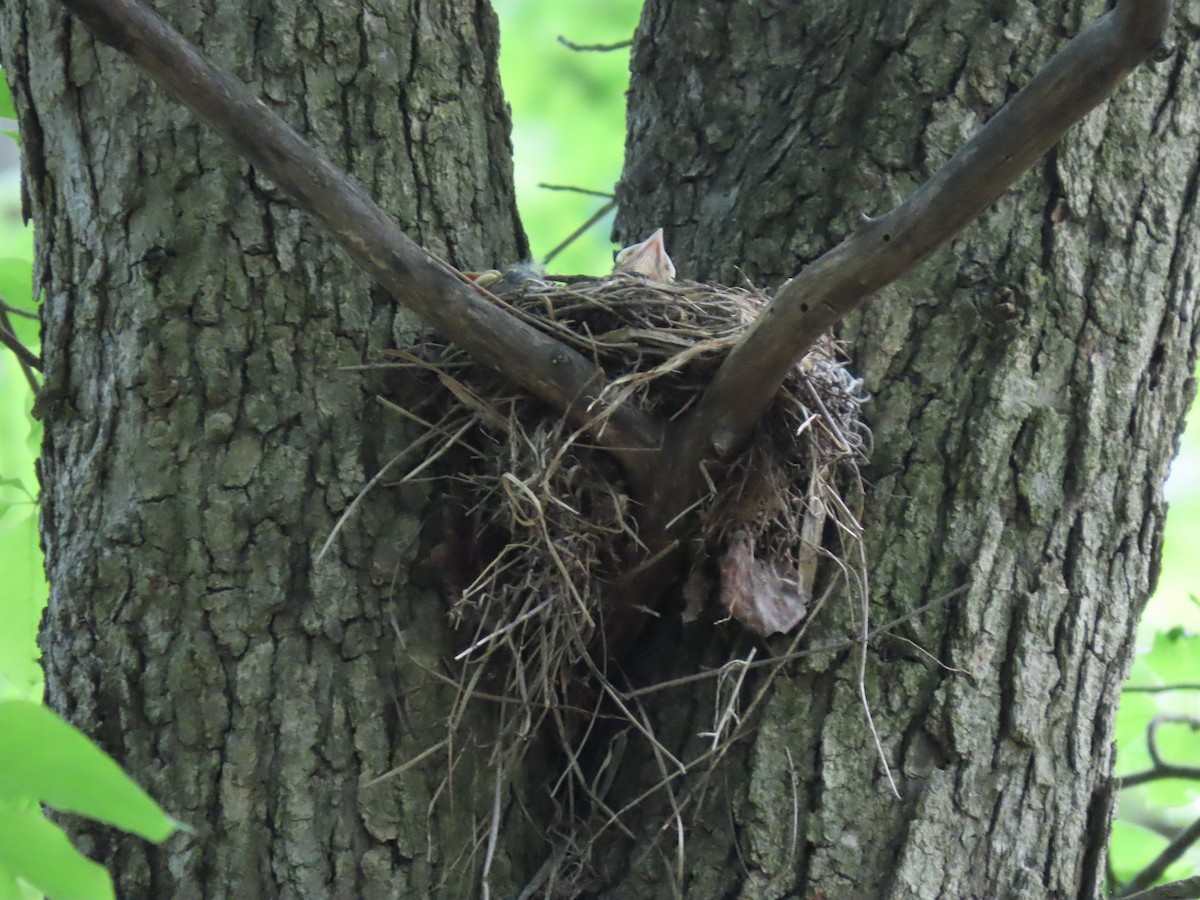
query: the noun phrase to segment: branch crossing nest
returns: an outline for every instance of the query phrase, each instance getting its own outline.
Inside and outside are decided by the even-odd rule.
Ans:
[[[452,347],[431,343],[392,355],[438,376],[445,406],[437,429],[472,450],[474,465],[451,473],[465,488],[457,492],[467,513],[435,556],[455,600],[455,615],[481,625],[474,647],[481,648],[499,637],[498,631],[540,615],[575,618],[586,635],[603,616],[604,590],[628,563],[627,542],[636,542],[636,524],[616,464],[564,421]],[[720,587],[717,594],[726,612],[759,636],[789,631],[802,620],[811,595],[827,519],[856,534],[855,517],[837,492],[838,474],[852,472],[869,451],[869,435],[858,416],[866,395],[840,359],[834,340],[826,337],[796,366],[746,452],[693,514],[702,517],[704,546],[718,562]],[[568,285],[536,281],[503,297],[517,315],[594,358],[611,375],[610,406],[631,402],[663,418],[676,418],[697,400],[719,363],[769,298],[755,291],[693,282],[657,283],[633,276],[617,275]],[[689,619],[704,614],[699,575],[689,580]]]
[[[606,684],[610,699],[617,696],[593,650],[617,577],[647,555],[638,540],[635,509],[614,461],[571,424],[451,346],[430,341],[392,354],[398,366],[419,369],[437,381],[418,414],[438,436],[446,476],[459,508],[448,517],[434,558],[464,637],[463,703],[484,665],[502,657],[507,696],[521,700],[522,716],[506,716],[515,743],[550,716],[565,744],[587,725],[572,725],[562,711],[588,705],[595,716],[601,699],[572,689],[582,675]],[[857,463],[869,453],[869,433],[859,419],[865,393],[845,367],[833,338],[825,338],[795,367],[749,447],[693,511],[703,524],[681,592],[685,620],[732,618],[757,635],[790,632],[810,613],[821,557],[846,557],[861,533],[855,513],[839,492],[839,485],[856,484]],[[769,298],[752,290],[681,281],[665,285],[627,274],[567,284],[533,281],[498,298],[517,315],[594,359],[610,377],[609,407],[631,402],[666,421],[683,414],[700,396],[720,362]]]

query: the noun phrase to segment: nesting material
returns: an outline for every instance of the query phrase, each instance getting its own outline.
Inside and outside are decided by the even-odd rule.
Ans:
[[[507,689],[542,715],[574,701],[568,685],[579,672],[595,671],[593,648],[614,580],[640,559],[635,512],[616,463],[572,424],[451,346],[431,343],[396,353],[397,364],[422,369],[440,385],[417,415],[442,439],[433,441],[451,462],[440,474],[452,480],[458,509],[451,512],[434,558],[466,640],[458,659],[479,664],[502,649],[508,661]],[[847,372],[832,339],[822,340],[794,369],[746,451],[692,512],[704,524],[681,592],[686,620],[733,618],[758,635],[788,632],[807,615],[820,559],[838,553],[838,533],[858,533],[854,514],[837,490],[867,452],[869,436],[860,420],[862,385]],[[598,362],[612,383],[604,401],[610,406],[630,402],[665,420],[683,415],[701,395],[720,362],[769,298],[756,291],[683,281],[665,285],[627,274],[569,284],[532,281],[498,299],[516,314]]]
[[[401,481],[437,476],[445,481],[445,516],[432,558],[460,636],[458,693],[447,718],[447,747],[457,746],[465,708],[475,700],[491,705],[498,722],[493,758],[497,786],[514,773],[536,734],[552,741],[566,762],[548,790],[570,834],[580,809],[599,810],[608,823],[558,849],[559,868],[581,867],[596,839],[610,825],[621,828],[622,813],[607,806],[621,754],[611,750],[597,769],[580,761],[590,736],[621,730],[640,737],[655,759],[673,758],[654,733],[640,702],[610,671],[605,618],[613,613],[614,584],[649,555],[638,536],[637,512],[616,462],[583,431],[453,347],[433,341],[393,352],[394,364],[428,380],[417,405],[386,404],[427,430],[406,452],[426,454]],[[794,631],[789,650],[795,650],[805,620],[819,604],[813,597],[824,561],[831,575],[861,572],[863,561],[856,504],[842,493],[857,486],[857,465],[868,453],[870,436],[859,416],[865,397],[831,338],[820,341],[792,371],[747,448],[684,516],[694,516],[681,584],[653,614],[716,621],[763,636]],[[666,284],[624,274],[568,284],[526,280],[496,299],[512,312],[596,361],[610,383],[599,412],[630,402],[665,421],[687,415],[744,329],[769,301],[757,291],[682,281]],[[737,739],[761,697],[742,705],[741,689],[759,646],[744,660],[732,660],[712,674],[720,677],[707,757],[714,766]],[[768,647],[768,681],[778,674],[790,653],[771,661]],[[682,806],[672,798],[671,821],[682,821]],[[666,776],[642,798],[672,783]]]

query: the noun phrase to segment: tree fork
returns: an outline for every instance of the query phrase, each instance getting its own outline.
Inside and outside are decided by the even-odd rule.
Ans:
[[[871,220],[788,282],[733,348],[695,409],[672,428],[627,405],[602,412],[605,374],[587,359],[488,300],[446,264],[422,250],[351,180],[259,101],[238,80],[220,72],[161,18],[134,0],[61,0],[100,40],[121,51],[208,124],[322,224],[359,265],[404,304],[477,359],[592,430],[625,469],[640,508],[641,537],[656,559],[626,580],[623,607],[657,607],[674,570],[680,544],[696,533],[696,523],[681,514],[700,496],[704,483],[702,464],[727,462],[742,446],[764,414],[788,371],[828,328],[953,239],[1060,139],[1065,131],[1105,99],[1144,60],[1170,51],[1165,37],[1172,6],[1170,0],[1124,0],[1073,39],[925,184],[887,215]],[[641,629],[624,624],[611,655]]]

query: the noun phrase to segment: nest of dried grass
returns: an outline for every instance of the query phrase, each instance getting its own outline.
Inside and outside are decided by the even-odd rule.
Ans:
[[[423,371],[437,387],[427,393],[429,408],[404,412],[428,427],[433,459],[455,459],[439,473],[452,481],[457,508],[434,555],[464,637],[461,702],[450,718],[453,729],[485,670],[497,662],[508,700],[519,699],[521,714],[504,716],[511,749],[549,718],[568,753],[603,705],[624,707],[595,650],[612,584],[640,553],[634,508],[615,463],[576,428],[453,347],[432,342],[394,353],[394,365]],[[821,341],[794,369],[746,452],[688,515],[698,515],[703,525],[685,587],[686,619],[732,617],[758,635],[788,632],[809,614],[820,558],[840,558],[859,532],[857,517],[840,493],[868,452],[869,434],[861,423],[862,384],[848,373],[832,338]],[[594,359],[612,381],[606,404],[634,403],[665,420],[680,416],[696,401],[734,342],[769,299],[757,291],[683,281],[670,285],[619,275],[571,284],[529,282],[523,290],[499,298],[523,318]],[[595,802],[602,803],[576,766],[567,783],[579,782]],[[416,468],[425,476],[438,465],[428,460]],[[577,690],[580,680],[592,682],[592,690]]]

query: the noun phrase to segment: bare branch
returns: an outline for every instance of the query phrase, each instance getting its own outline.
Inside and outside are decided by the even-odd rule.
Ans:
[[[566,185],[540,182],[537,188],[551,191],[575,193],[588,196],[603,198],[609,200],[613,200],[615,195],[611,191],[607,192],[589,189],[573,185]]]
[[[1200,875],[1154,887],[1132,894],[1122,895],[1123,900],[1192,900],[1200,895]]]
[[[632,46],[633,41],[630,39],[614,43],[606,44],[592,44],[588,45],[575,43],[560,35],[556,40],[562,45],[574,51],[581,52],[609,52],[627,48]]]
[[[199,52],[161,18],[134,0],[61,0],[99,40],[120,51],[230,143],[328,231],[344,250],[397,299],[477,360],[499,372],[582,425],[592,423],[598,411],[591,408],[605,386],[603,372],[586,357],[501,309],[448,265],[436,259],[410,240],[359,184],[338,169],[248,91],[244,84],[214,68]],[[597,439],[635,474],[647,468],[649,452],[660,444],[659,425],[628,405],[609,414]]]
[[[783,288],[732,351],[684,428],[683,446],[695,453],[725,458],[737,451],[765,412],[789,370],[821,334],[880,289],[896,280],[955,236],[989,206],[1075,123],[1112,93],[1129,72],[1165,44],[1164,37],[1171,10],[1170,0],[1121,0],[1115,8],[1072,40],[924,185],[886,216],[868,221],[840,245],[811,264]]]
[[[1173,778],[1200,780],[1200,767],[1183,766],[1163,760],[1157,742],[1157,734],[1160,727],[1165,724],[1177,724],[1186,725],[1194,731],[1200,730],[1200,720],[1187,716],[1163,714],[1154,717],[1148,725],[1146,734],[1148,754],[1153,762],[1150,769],[1114,780],[1120,788],[1129,788],[1157,780]]]
[[[9,315],[10,307],[0,299],[0,344],[12,351],[19,361],[23,373],[36,397],[40,388],[32,370],[42,371],[42,363],[40,358],[23,344],[17,336]]]
[[[1123,898],[1127,898],[1152,885],[1164,874],[1168,867],[1186,853],[1188,849],[1200,839],[1200,818],[1173,839],[1168,845],[1151,863],[1129,882],[1117,896]]]
[[[36,321],[40,319],[39,314],[19,307],[12,304],[0,297],[0,309],[12,315]]]
[[[1180,779],[1200,781],[1200,768],[1180,766],[1168,763],[1156,765],[1149,769],[1127,776],[1114,779],[1117,788],[1124,789],[1134,787],[1154,781],[1174,778]]]
[[[1174,683],[1176,684],[1156,685],[1127,685],[1122,688],[1122,693],[1158,693],[1178,691],[1200,691],[1200,683]]]
[[[547,253],[542,262],[543,266],[548,266],[556,256],[616,207],[615,200],[610,199],[577,228],[566,238]]]

